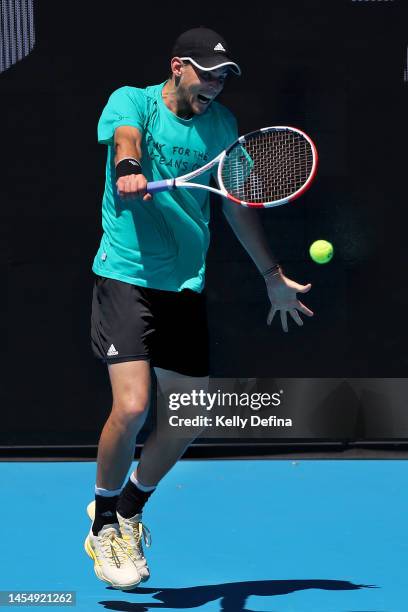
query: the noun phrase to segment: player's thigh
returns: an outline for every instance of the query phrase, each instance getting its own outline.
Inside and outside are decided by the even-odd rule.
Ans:
[[[156,401],[157,415],[155,428],[159,434],[168,436],[169,448],[176,448],[175,441],[179,440],[180,449],[186,448],[190,442],[199,436],[205,428],[203,417],[208,416],[207,396],[209,385],[209,376],[190,376],[181,374],[177,372],[156,367],[154,369],[157,380],[157,396]],[[179,423],[187,423],[182,419],[189,419],[190,423],[179,428],[169,427],[170,418],[175,415],[179,416]],[[175,412],[175,405],[179,406]]]
[[[112,413],[128,420],[137,419],[148,411],[151,383],[150,363],[146,360],[134,360],[132,361],[122,362],[109,364],[108,367],[113,399]]]
[[[92,347],[95,356],[103,362],[110,365],[116,363],[150,359],[150,338],[154,332],[154,318],[151,311],[148,289],[114,279],[97,276],[95,280],[92,305],[91,330]]]
[[[156,375],[158,388],[161,393],[167,393],[174,389],[181,393],[188,393],[194,390],[201,390],[207,394],[209,383],[209,376],[188,376],[175,371],[165,369],[158,367],[153,367]]]

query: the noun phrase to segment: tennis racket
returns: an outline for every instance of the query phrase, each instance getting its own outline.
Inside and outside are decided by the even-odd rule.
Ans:
[[[181,177],[151,182],[147,183],[147,192],[153,194],[158,192],[180,188],[204,189],[218,194],[230,200],[247,207],[266,208],[282,205],[294,200],[304,193],[310,186],[316,174],[318,157],[316,147],[308,135],[296,128],[284,126],[276,126],[263,128],[249,133],[239,138],[210,162],[200,168]],[[198,183],[191,182],[191,180],[208,171],[218,163],[217,181],[220,189]]]

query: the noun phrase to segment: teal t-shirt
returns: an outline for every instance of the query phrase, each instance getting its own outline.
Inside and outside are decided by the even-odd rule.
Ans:
[[[199,292],[204,288],[205,260],[209,244],[209,195],[207,191],[182,189],[155,194],[153,200],[145,202],[140,200],[125,202],[118,197],[116,190],[115,170],[114,131],[118,126],[134,126],[142,133],[142,170],[148,181],[182,176],[210,161],[237,138],[236,121],[232,114],[221,104],[214,101],[204,114],[185,119],[178,117],[167,108],[162,98],[163,83],[142,89],[128,86],[120,88],[113,93],[102,113],[98,126],[98,142],[108,145],[105,186],[102,207],[103,236],[93,264],[93,270],[96,274],[141,286],[171,291],[180,291],[186,288]],[[193,181],[209,185],[212,172],[207,172]]]

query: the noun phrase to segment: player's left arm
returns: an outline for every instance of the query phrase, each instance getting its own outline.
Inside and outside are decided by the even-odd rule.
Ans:
[[[270,248],[262,225],[256,210],[249,209],[223,199],[223,212],[234,233],[253,261],[264,278],[271,307],[267,319],[267,325],[271,324],[275,314],[279,311],[283,331],[288,332],[287,317],[288,313],[299,326],[304,324],[298,312],[310,317],[315,314],[297,298],[297,293],[307,293],[311,288],[311,284],[301,285],[285,276]]]

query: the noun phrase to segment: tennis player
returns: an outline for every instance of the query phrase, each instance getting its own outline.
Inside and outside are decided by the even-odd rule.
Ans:
[[[154,430],[145,442],[137,468],[123,486],[134,456],[136,437],[145,420],[151,385],[151,366],[155,369],[159,388],[164,391],[176,383],[181,391],[207,387],[209,370],[207,325],[204,289],[206,255],[209,244],[209,199],[207,191],[182,189],[156,194],[153,199],[146,191],[147,182],[175,177],[194,170],[217,155],[237,138],[237,123],[231,112],[215,101],[230,74],[241,75],[240,66],[231,59],[226,41],[218,33],[206,28],[196,28],[183,33],[177,40],[172,51],[171,76],[166,82],[143,89],[127,86],[114,91],[102,113],[98,127],[98,141],[107,146],[106,180],[102,206],[103,236],[92,268],[96,275],[92,309],[92,341],[94,354],[107,364],[113,396],[112,410],[102,432],[98,449],[95,501],[87,508],[93,524],[85,543],[86,552],[93,558],[96,575],[116,588],[130,589],[150,577],[142,543],[149,544],[149,533],[141,521],[144,505],[160,481],[182,455],[192,440],[168,439],[163,445],[159,432]],[[283,330],[288,331],[287,314],[299,325],[303,324],[299,312],[309,317],[314,314],[298,300],[297,293],[307,293],[312,285],[301,285],[285,277],[268,245],[256,212],[224,200],[222,205],[225,217],[265,280],[267,294],[271,303],[267,324],[279,312]],[[211,178],[207,173],[198,179],[208,184]]]

